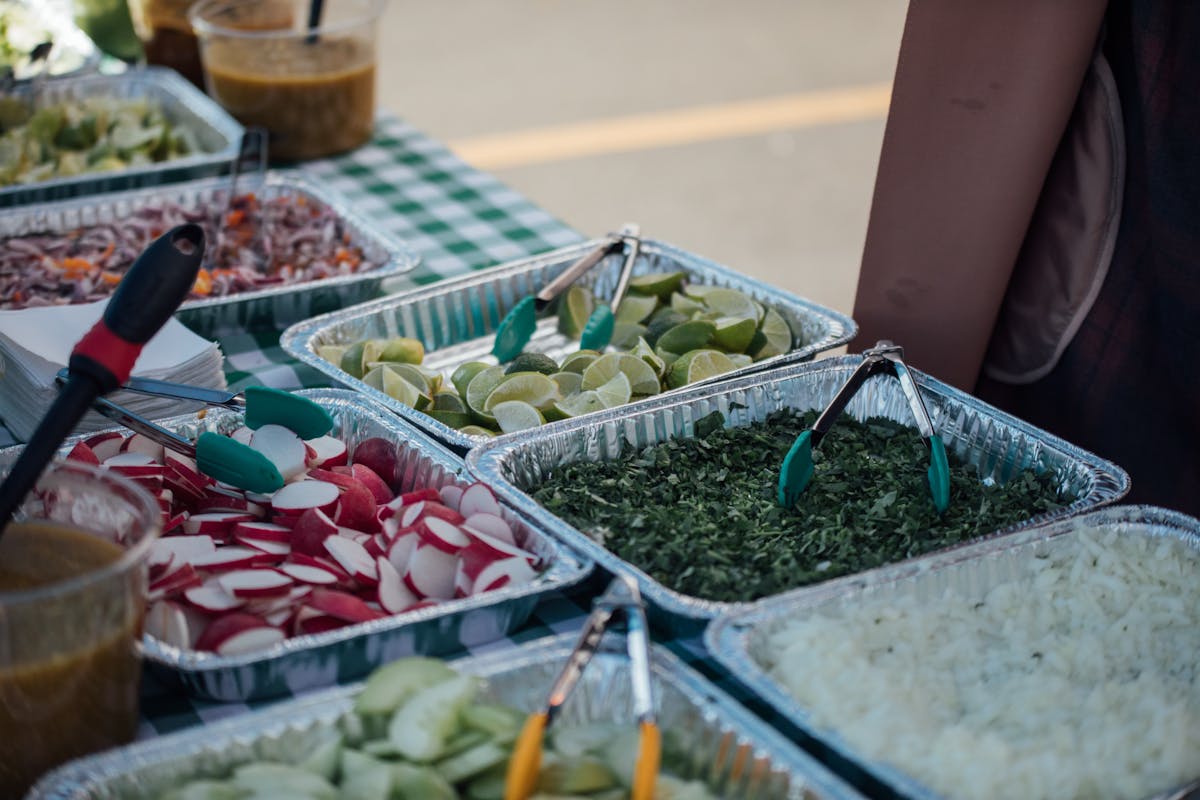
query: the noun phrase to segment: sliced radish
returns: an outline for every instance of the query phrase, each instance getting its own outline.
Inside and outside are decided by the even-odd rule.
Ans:
[[[464,517],[479,513],[487,513],[499,516],[501,512],[500,506],[493,493],[486,485],[477,482],[467,487],[462,496],[458,510]]]
[[[245,536],[261,540],[281,542],[291,542],[293,535],[293,529],[285,526],[257,520],[235,523],[232,534],[236,537]]]
[[[454,597],[454,578],[458,560],[457,556],[423,542],[416,547],[412,554],[404,578],[407,586],[420,596],[439,599],[450,599]]]
[[[282,642],[286,637],[283,631],[279,628],[271,626],[264,620],[264,627],[247,628],[226,638],[213,649],[221,656],[232,656],[261,651]]]
[[[455,525],[443,519],[435,517],[426,517],[418,527],[418,534],[423,542],[430,544],[450,554],[456,554],[465,548],[472,542],[472,538]]]
[[[177,569],[173,569],[168,573],[162,575],[157,581],[149,583],[147,589],[147,595],[152,601],[177,594],[193,586],[197,586],[203,583],[203,578],[196,571],[192,564],[184,563]]]
[[[278,556],[287,556],[291,551],[291,544],[288,542],[281,542],[276,540],[266,539],[259,539],[252,536],[235,536],[235,540],[241,544],[254,549],[270,554]]]
[[[393,499],[394,494],[384,480],[367,465],[360,463],[355,463],[351,465],[352,476],[365,485],[372,494],[377,504],[387,503]]]
[[[136,433],[124,440],[120,448],[120,452],[141,453],[152,458],[155,463],[164,464],[165,453],[163,445],[156,441],[140,433]]]
[[[254,430],[244,425],[242,425],[230,433],[229,437],[242,444],[249,445],[254,433]]]
[[[238,546],[226,546],[217,549],[215,552],[190,559],[190,563],[197,569],[201,569],[213,571],[222,571],[271,565],[278,561],[278,556],[250,548]]]
[[[493,560],[503,557],[512,557],[523,558],[531,567],[536,565],[538,558],[536,554],[510,544],[502,540],[488,536],[477,531],[469,530],[468,532],[474,540],[471,546],[477,550],[483,549],[486,558]]]
[[[329,586],[339,582],[339,576],[326,568],[297,563],[284,563],[277,568],[295,581],[316,586]]]
[[[329,615],[310,608],[306,608],[309,614],[302,616],[297,616],[294,623],[294,629],[297,635],[309,635],[325,633],[345,627],[353,622]]]
[[[345,443],[337,437],[326,435],[305,442],[312,451],[313,455],[310,459],[310,466],[327,469],[336,466],[346,465],[348,458],[348,449]]]
[[[472,588],[472,594],[475,595],[509,586],[514,586],[528,584],[536,577],[536,573],[526,560],[522,558],[506,558],[490,563],[481,571]]]
[[[111,431],[96,434],[84,440],[84,444],[91,449],[98,461],[102,462],[119,452],[125,437],[119,432]]]
[[[182,530],[183,523],[185,523],[189,515],[186,511],[169,517],[163,524],[162,534],[165,535],[176,529]]]
[[[77,443],[67,455],[67,459],[95,465],[100,465],[100,460],[92,449],[83,441]]]
[[[210,536],[202,535],[194,536],[176,536],[159,538],[152,543],[149,556],[149,563],[153,564],[173,557],[189,562],[197,557],[215,552],[217,548],[215,542]]]
[[[454,592],[456,598],[462,598],[471,596],[475,578],[467,573],[467,563],[464,559],[460,558],[457,564],[454,579]]]
[[[354,448],[351,460],[356,463],[364,464],[374,471],[378,475],[390,486],[395,486],[398,478],[397,471],[397,445],[390,441],[379,437],[372,437],[362,441]]]
[[[404,583],[401,575],[386,558],[380,557],[376,559],[379,582],[377,596],[380,606],[389,613],[396,614],[416,603],[420,600]]]
[[[318,509],[327,514],[333,511],[340,495],[339,487],[326,481],[305,480],[285,485],[272,496],[271,504],[274,511],[279,514],[298,515],[309,509]]]
[[[210,580],[202,585],[188,589],[184,593],[184,599],[193,606],[207,613],[222,613],[242,607],[245,603],[245,599],[233,595],[225,590],[219,583]]]
[[[323,544],[328,552],[342,567],[348,573],[361,582],[373,584],[378,582],[379,578],[374,560],[362,545],[344,537],[328,537]]]
[[[288,575],[272,569],[244,569],[224,573],[217,576],[217,581],[223,590],[236,597],[247,598],[257,598],[287,593],[295,583]]]
[[[511,545],[516,545],[515,537],[510,525],[500,516],[489,513],[478,513],[466,518],[462,526],[470,531],[482,534],[505,542]]]
[[[294,611],[290,606],[263,615],[266,622],[270,625],[282,630],[284,627],[294,615]]]
[[[146,613],[144,625],[147,634],[169,645],[183,649],[191,648],[194,636],[188,618],[181,607],[175,602],[163,600],[151,604]]]
[[[376,515],[377,504],[373,494],[362,482],[352,478],[343,488],[333,518],[339,525],[350,527],[363,532],[373,532],[378,529],[379,524]]]
[[[266,512],[264,507],[247,499],[244,494],[235,495],[209,488],[205,492],[203,497],[196,505],[195,510],[199,512],[226,511],[252,515],[257,518],[264,516]]]
[[[461,499],[464,493],[463,487],[453,484],[447,484],[438,491],[438,495],[442,503],[448,507],[461,513]]]
[[[312,591],[306,604],[316,610],[347,622],[364,622],[381,618],[385,615],[368,607],[364,601],[357,597],[340,591],[322,588],[317,588]]]
[[[307,467],[306,458],[306,449],[303,441],[291,429],[275,424],[266,424],[254,431],[249,443],[250,447],[266,456],[276,467],[285,481],[291,479],[304,473]]]
[[[434,517],[443,519],[456,525],[465,521],[462,515],[437,501],[422,500],[404,508],[400,518],[401,527],[410,527],[426,517]]]
[[[209,513],[192,514],[184,524],[184,531],[190,534],[200,534],[209,535],[219,539],[226,539],[231,538],[235,524],[255,520],[254,516],[248,514],[236,512],[207,512]]]
[[[421,539],[416,531],[396,537],[392,542],[387,555],[394,568],[403,575],[407,570],[412,553]]]

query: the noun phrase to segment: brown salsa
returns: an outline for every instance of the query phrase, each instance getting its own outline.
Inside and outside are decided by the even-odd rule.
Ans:
[[[187,11],[193,0],[130,0],[129,5],[136,32],[141,40],[146,60],[150,64],[173,68],[198,87],[203,89],[203,75],[198,43],[187,17]]]
[[[352,37],[326,35],[311,43],[302,37],[273,39],[238,39],[217,37],[205,47],[204,55],[209,94],[244,125],[265,127],[269,133],[269,151],[273,160],[294,161],[330,155],[358,147],[370,138],[373,126],[376,69],[372,43]]]
[[[35,589],[95,571],[117,560],[124,552],[118,545],[73,529],[37,522],[11,523],[0,538],[0,674],[0,797],[20,797],[41,774],[68,759],[131,740],[136,733],[140,664],[136,647],[142,624],[140,597],[132,603],[122,579],[113,578],[26,605],[14,600],[7,608],[2,593]]]

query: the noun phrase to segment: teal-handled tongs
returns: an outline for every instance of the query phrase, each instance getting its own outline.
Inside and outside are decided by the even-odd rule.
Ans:
[[[914,380],[903,359],[903,348],[888,341],[881,341],[863,352],[863,360],[843,385],[812,427],[798,436],[785,457],[779,476],[777,497],[780,504],[787,508],[793,507],[811,480],[814,472],[813,453],[853,397],[868,379],[879,374],[890,374],[898,380],[923,440],[930,452],[930,465],[927,472],[928,483],[935,507],[940,514],[948,508],[950,489],[948,460],[944,444],[934,428]]]

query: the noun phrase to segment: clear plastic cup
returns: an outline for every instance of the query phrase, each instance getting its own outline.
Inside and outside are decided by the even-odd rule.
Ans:
[[[187,12],[193,0],[128,0],[128,7],[135,32],[140,41],[147,63],[174,69],[197,86],[203,89],[203,78],[198,45],[187,16]]]
[[[69,461],[51,465],[0,538],[0,797],[21,797],[40,774],[70,759],[133,740],[137,727],[141,667],[140,644],[145,608],[148,553],[161,531],[161,515],[155,498],[129,478],[81,462]]]
[[[290,162],[337,154],[366,143],[372,134],[375,109],[375,85],[378,20],[384,8],[385,0],[324,0],[321,25],[308,30],[309,0],[202,0],[189,10],[190,23],[199,40],[206,92],[243,124],[267,129],[270,160]]]

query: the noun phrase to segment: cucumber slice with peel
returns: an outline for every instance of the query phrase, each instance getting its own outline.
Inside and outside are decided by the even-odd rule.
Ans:
[[[499,743],[511,743],[515,740],[524,722],[524,717],[514,709],[505,706],[490,704],[472,704],[463,710],[462,718],[464,725],[473,730],[482,732],[490,736]]]
[[[328,781],[335,782],[338,776],[338,768],[341,758],[343,739],[341,735],[337,734],[332,738],[320,744],[303,760],[296,766],[315,774]]]
[[[413,657],[393,662],[375,671],[367,681],[355,702],[355,710],[362,715],[390,714],[401,706],[414,694],[453,678],[457,673],[438,659]]]
[[[294,766],[271,762],[256,762],[240,766],[234,771],[233,782],[236,786],[249,791],[257,796],[270,794],[317,800],[337,800],[338,790],[325,779],[306,770]]]
[[[436,769],[447,781],[456,784],[474,777],[493,767],[508,762],[509,750],[493,742],[488,741],[440,761],[436,765]]]
[[[409,698],[395,713],[389,726],[388,738],[407,759],[421,763],[433,762],[444,754],[447,740],[453,735],[459,723],[459,713],[474,698],[479,682],[472,676],[456,675],[450,679],[424,690]]]
[[[341,800],[389,800],[392,794],[393,772],[390,764],[357,751],[347,749],[342,752],[341,769],[343,779],[341,785]]]
[[[204,780],[202,781],[192,781],[184,786],[169,791],[161,796],[160,800],[240,800],[245,793],[228,782]]]
[[[393,800],[458,800],[458,795],[452,786],[433,769],[406,764],[392,764],[393,778]]]

